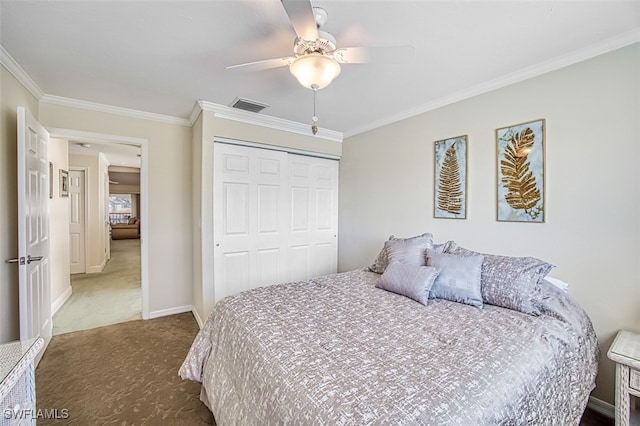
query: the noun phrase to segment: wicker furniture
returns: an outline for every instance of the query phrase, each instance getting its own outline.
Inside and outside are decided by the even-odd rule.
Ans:
[[[608,357],[616,363],[616,384],[615,407],[615,422],[616,426],[627,426],[633,424],[640,424],[640,413],[635,408],[634,398],[640,398],[640,334],[628,331],[620,330],[617,335],[607,354]]]
[[[0,397],[2,413],[0,417],[0,425],[36,425],[36,400],[34,370],[34,359],[42,348],[44,341],[41,337],[22,341],[12,342],[0,345],[0,375],[2,379],[0,386]]]

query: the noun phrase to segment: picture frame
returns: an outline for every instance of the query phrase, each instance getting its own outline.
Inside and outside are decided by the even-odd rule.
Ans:
[[[434,142],[434,218],[467,219],[467,167],[468,135],[462,135]]]
[[[68,171],[62,169],[61,168],[59,172],[60,182],[60,192],[59,196],[62,197],[68,197],[69,195],[69,178]]]
[[[544,223],[546,219],[545,188],[545,133],[546,123],[545,118],[496,129],[497,163],[497,221],[518,222]]]

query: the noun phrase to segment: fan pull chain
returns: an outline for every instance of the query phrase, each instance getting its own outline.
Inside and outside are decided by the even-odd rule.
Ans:
[[[314,104],[312,121],[313,121],[311,128],[313,135],[316,135],[318,131],[318,128],[316,124],[318,120],[317,114],[316,113],[317,93],[319,87],[317,84],[313,84],[311,87],[314,93]]]

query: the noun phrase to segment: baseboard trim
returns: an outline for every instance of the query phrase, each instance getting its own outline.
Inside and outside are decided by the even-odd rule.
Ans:
[[[150,312],[149,319],[152,319],[172,315],[179,314],[187,312],[193,312],[193,305],[186,305],[177,307],[154,311]]]
[[[590,396],[587,406],[592,410],[607,417],[611,418],[615,418],[615,407],[611,404],[594,397]]]
[[[53,316],[63,305],[69,298],[72,294],[72,287],[69,285],[65,291],[52,303],[51,308],[51,315]]]
[[[106,266],[107,260],[106,257],[100,265],[93,266],[89,266],[86,271],[87,274],[99,273],[103,272],[103,271]]]
[[[191,309],[191,310],[198,325],[200,329],[202,329],[204,324],[198,313],[196,308],[192,304]]]

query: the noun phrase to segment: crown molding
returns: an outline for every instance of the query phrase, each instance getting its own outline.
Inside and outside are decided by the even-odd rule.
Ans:
[[[261,115],[205,101],[197,101],[188,119],[97,103],[53,95],[45,94],[5,49],[0,44],[0,63],[40,102],[56,105],[117,115],[133,118],[142,119],[170,124],[192,127],[201,112],[205,110],[214,112],[217,117],[279,130],[310,136],[309,125],[266,115]],[[343,142],[343,133],[320,128],[316,137],[332,141]]]
[[[44,96],[44,92],[39,87],[13,58],[4,48],[1,44],[0,47],[0,62],[27,90],[30,93],[39,101]]]
[[[309,125],[266,115],[259,114],[201,100],[197,102],[190,117],[194,122],[197,118],[201,111],[209,111],[214,113],[216,117],[269,128],[279,130],[295,133],[307,136],[312,136]],[[320,128],[315,137],[336,142],[343,142],[343,133],[341,132]]]
[[[142,119],[164,123],[191,127],[189,120],[182,118],[148,112],[126,108],[113,106],[75,99],[45,94],[40,100],[42,102],[63,106],[117,115],[133,118]]]
[[[486,93],[560,69],[627,46],[640,42],[640,29],[636,29],[616,37],[602,41],[587,47],[536,65],[525,68],[515,72],[436,100],[418,107],[386,118],[352,130],[344,134],[345,138],[351,137],[425,113],[478,95]]]

